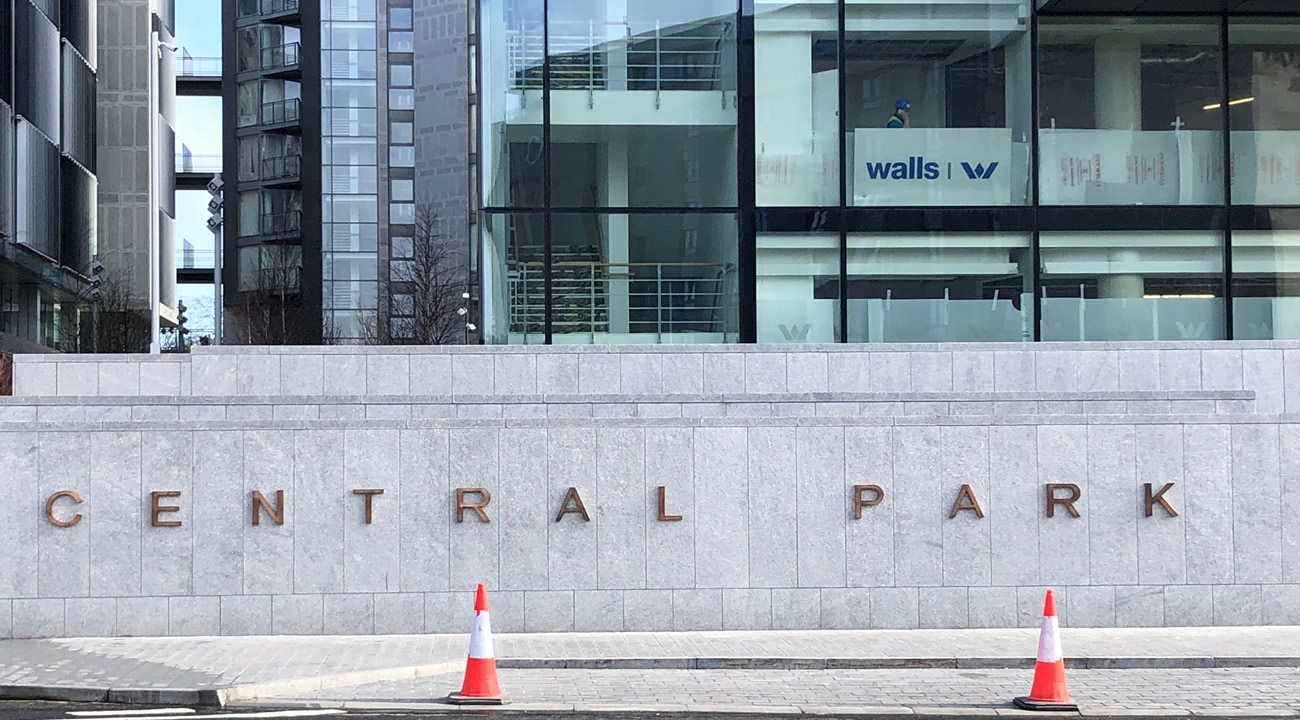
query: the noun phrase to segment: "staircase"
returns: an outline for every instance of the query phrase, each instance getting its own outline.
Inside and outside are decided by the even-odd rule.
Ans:
[[[555,245],[553,247],[552,283],[553,301],[552,322],[554,334],[609,332],[608,293],[608,273],[598,247],[593,245]],[[511,333],[540,334],[545,332],[545,253],[542,245],[512,245],[508,259],[511,283]]]

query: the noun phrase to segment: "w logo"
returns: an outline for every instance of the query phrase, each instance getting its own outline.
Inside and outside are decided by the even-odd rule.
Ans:
[[[970,180],[989,180],[993,175],[999,164],[998,162],[992,162],[987,167],[982,164],[976,164],[973,166],[967,162],[963,162],[960,164]]]
[[[811,326],[806,324],[804,325],[795,325],[789,326],[783,325],[779,325],[780,330],[786,342],[804,342],[808,338]]]

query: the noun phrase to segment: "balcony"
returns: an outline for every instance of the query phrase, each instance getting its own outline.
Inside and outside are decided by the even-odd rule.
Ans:
[[[295,133],[300,130],[300,114],[301,100],[296,98],[263,103],[261,107],[260,123],[265,129]]]
[[[220,97],[223,67],[222,57],[195,57],[186,53],[179,59],[176,76],[176,91],[179,96],[197,96]]]
[[[296,42],[263,49],[261,53],[261,67],[266,76],[292,78],[300,77],[300,44]]]
[[[295,210],[285,212],[261,214],[260,219],[260,234],[267,238],[301,237],[301,211]]]
[[[282,156],[268,157],[261,159],[260,178],[266,185],[285,186],[296,185],[300,182],[302,158],[300,154]]]
[[[261,0],[259,7],[261,20],[265,22],[286,25],[300,25],[301,19],[300,0]]]

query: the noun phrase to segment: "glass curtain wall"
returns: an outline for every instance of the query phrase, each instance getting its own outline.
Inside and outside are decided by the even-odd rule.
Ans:
[[[632,0],[482,0],[481,7],[482,194],[489,209],[483,232],[484,334],[489,343],[672,343],[733,342],[739,338],[738,205],[738,5],[736,0],[663,0],[654,4]]]
[[[323,192],[322,196],[323,302],[326,328],[333,339],[339,342],[359,342],[372,332],[378,306],[379,170],[379,103],[376,0],[327,0],[323,7],[322,48],[322,124]]]
[[[633,0],[482,0],[481,39],[484,232],[485,325],[488,342],[867,342],[1261,339],[1300,338],[1300,60],[1300,18],[1183,11],[1175,15],[1103,13],[1080,2],[989,0],[902,4],[885,0],[755,0],[745,14],[727,0],[644,2]],[[735,307],[734,318],[680,334],[659,327],[677,308],[653,305],[654,332],[636,314],[645,297],[675,304],[672,283],[701,286],[729,262],[737,282],[717,282],[709,307]]]

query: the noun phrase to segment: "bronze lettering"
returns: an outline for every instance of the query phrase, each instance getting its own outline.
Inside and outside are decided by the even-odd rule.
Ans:
[[[70,521],[62,521],[56,518],[53,511],[55,502],[63,498],[67,498],[76,504],[83,504],[83,498],[77,492],[70,490],[63,490],[54,493],[47,500],[45,504],[45,514],[50,523],[57,527],[64,528],[72,527],[78,524],[82,521],[83,517],[80,513],[76,514]]]
[[[181,527],[183,523],[179,520],[161,520],[161,515],[165,513],[178,513],[181,507],[172,505],[161,505],[160,500],[166,498],[177,498],[181,496],[181,491],[153,491],[151,495],[151,527]]]
[[[978,519],[984,518],[984,513],[978,502],[971,485],[967,484],[963,484],[953,505],[950,512],[950,519],[955,519],[959,511],[974,511]]]
[[[665,486],[658,486],[657,490],[658,498],[658,520],[665,522],[674,522],[683,520],[683,516],[679,515],[668,515],[666,511],[666,490]]]
[[[373,500],[374,496],[385,494],[383,489],[354,489],[352,494],[363,496],[365,509],[365,524],[373,524]]]
[[[252,526],[259,526],[262,509],[268,513],[277,525],[283,525],[285,516],[285,492],[277,489],[275,507],[273,509],[261,492],[256,490],[251,492],[252,500]]]
[[[1055,506],[1059,504],[1064,506],[1074,518],[1082,517],[1074,505],[1081,497],[1081,490],[1077,484],[1069,483],[1047,483],[1046,487],[1047,509],[1047,517],[1052,518],[1055,514]],[[1059,488],[1070,492],[1069,497],[1057,497],[1056,492]]]
[[[854,518],[861,520],[863,508],[868,507],[873,507],[883,502],[885,495],[883,488],[877,485],[854,485]],[[874,493],[874,497],[867,499],[864,494],[868,492]]]
[[[1152,493],[1153,484],[1149,483],[1144,484],[1145,517],[1153,517],[1154,505],[1158,503],[1165,511],[1169,517],[1179,517],[1178,513],[1168,502],[1164,497],[1165,493],[1174,487],[1175,483],[1171,482],[1164,485],[1158,492]]]
[[[491,503],[491,493],[485,488],[456,488],[457,523],[463,523],[465,510],[474,510],[481,522],[490,524],[490,518],[484,509]],[[479,503],[466,502],[466,495],[478,495],[481,499]]]
[[[559,523],[565,515],[571,513],[577,513],[581,515],[584,521],[590,521],[590,517],[580,496],[576,487],[570,487],[566,493],[559,512],[555,518],[555,522]],[[661,515],[662,513],[662,494],[661,496]]]

